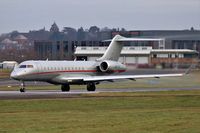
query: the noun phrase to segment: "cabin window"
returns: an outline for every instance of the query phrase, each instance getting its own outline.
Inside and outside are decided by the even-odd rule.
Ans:
[[[33,65],[27,65],[27,68],[33,68]]]

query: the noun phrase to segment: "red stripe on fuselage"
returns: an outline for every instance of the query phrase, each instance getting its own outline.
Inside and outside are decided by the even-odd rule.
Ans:
[[[39,74],[37,75],[43,74],[47,74],[60,73],[71,73],[84,72],[98,72],[95,70],[70,70],[72,71],[69,70],[67,71],[55,71],[45,72],[31,73],[35,75]]]
[[[94,73],[98,71],[96,70],[69,70],[67,71],[56,71],[44,72],[40,72],[28,74],[29,75],[37,75],[48,74],[61,73],[78,73],[76,72],[85,73]],[[125,72],[125,70],[114,70],[111,72],[120,72],[118,73],[122,72]]]

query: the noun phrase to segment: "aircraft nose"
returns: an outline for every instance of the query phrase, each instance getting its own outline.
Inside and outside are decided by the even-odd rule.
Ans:
[[[17,79],[19,75],[14,71],[13,71],[10,76],[12,79]]]

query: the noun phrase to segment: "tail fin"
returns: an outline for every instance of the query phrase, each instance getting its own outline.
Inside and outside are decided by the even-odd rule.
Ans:
[[[104,54],[101,58],[97,59],[98,60],[107,60],[118,61],[119,57],[121,53],[121,51],[123,47],[123,46],[120,42],[116,41],[125,37],[119,36],[121,35],[116,35],[112,40],[109,46]]]

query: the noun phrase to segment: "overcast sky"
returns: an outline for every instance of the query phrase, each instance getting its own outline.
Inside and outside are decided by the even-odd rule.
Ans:
[[[0,33],[6,33],[11,31],[16,30],[23,32],[27,32],[30,30],[36,30],[40,29],[44,27],[48,30],[54,21],[57,23],[60,29],[64,27],[71,27],[78,28],[82,26],[85,29],[91,26],[96,25],[101,28],[106,26],[112,28],[123,27],[129,30],[146,30],[171,29],[169,30],[178,29],[188,29],[193,26],[196,29],[200,29],[200,0],[0,0]]]

